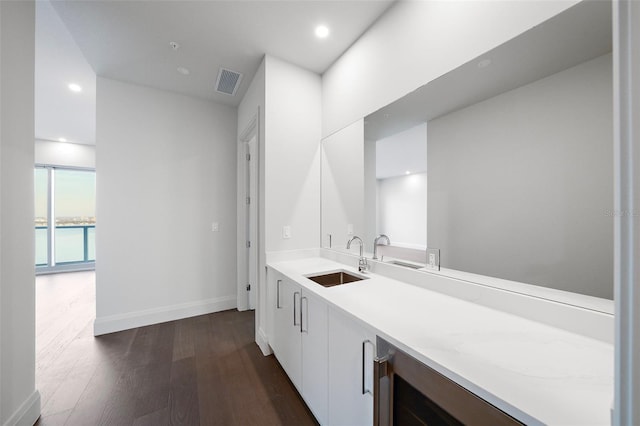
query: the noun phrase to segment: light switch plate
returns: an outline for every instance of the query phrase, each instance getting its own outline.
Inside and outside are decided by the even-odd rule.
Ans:
[[[291,237],[291,227],[287,225],[285,226],[283,226],[282,234],[282,238],[285,239],[290,239]]]
[[[426,268],[434,270],[440,270],[440,250],[435,248],[428,248],[426,249],[427,257],[427,261]]]
[[[214,232],[218,232],[219,230],[219,223],[217,222],[213,222],[212,224],[211,231]]]
[[[347,227],[347,234],[348,236],[352,236],[354,233],[354,229],[353,224],[348,224]]]

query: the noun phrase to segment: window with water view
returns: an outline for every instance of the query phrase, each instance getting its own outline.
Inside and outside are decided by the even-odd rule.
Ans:
[[[95,261],[95,171],[66,169],[49,167],[35,167],[35,220],[36,250],[35,265],[41,268],[54,268],[59,265],[86,263]]]

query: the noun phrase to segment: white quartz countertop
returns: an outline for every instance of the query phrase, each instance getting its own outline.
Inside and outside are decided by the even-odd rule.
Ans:
[[[270,263],[269,266],[310,291],[324,298],[330,305],[347,313],[371,327],[381,337],[526,424],[571,425],[609,425],[614,383],[614,350],[612,345],[564,330],[378,275],[369,273],[369,279],[329,288],[325,288],[306,278],[305,275],[341,269],[357,273],[355,269],[325,258],[314,257],[303,259]]]

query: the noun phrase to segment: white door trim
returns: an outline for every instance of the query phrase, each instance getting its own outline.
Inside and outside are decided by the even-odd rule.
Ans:
[[[253,285],[249,294],[246,287],[249,280],[248,271],[250,266],[254,268],[257,276],[258,268],[257,254],[253,265],[248,265],[247,256],[247,241],[251,240],[247,232],[247,213],[246,194],[249,183],[247,180],[249,163],[254,164],[254,170],[257,182],[259,182],[259,149],[255,149],[254,157],[250,163],[246,158],[248,143],[255,137],[256,148],[259,147],[259,133],[258,110],[254,115],[239,136],[237,147],[237,224],[237,309],[242,311],[254,308],[249,300],[256,300],[258,282]],[[257,216],[254,220],[256,230],[254,239],[251,243],[256,252],[259,245],[258,239],[260,234],[258,230],[259,222]],[[259,201],[257,196],[251,202],[257,206]],[[259,209],[254,210],[259,214]],[[259,191],[255,191],[258,196]]]

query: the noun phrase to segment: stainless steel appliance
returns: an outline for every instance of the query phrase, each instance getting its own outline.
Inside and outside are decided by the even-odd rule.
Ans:
[[[374,362],[374,426],[400,425],[404,426],[423,425],[485,425],[489,426],[508,425],[520,425],[520,422],[451,380],[395,347],[383,339],[377,336],[377,356]]]

